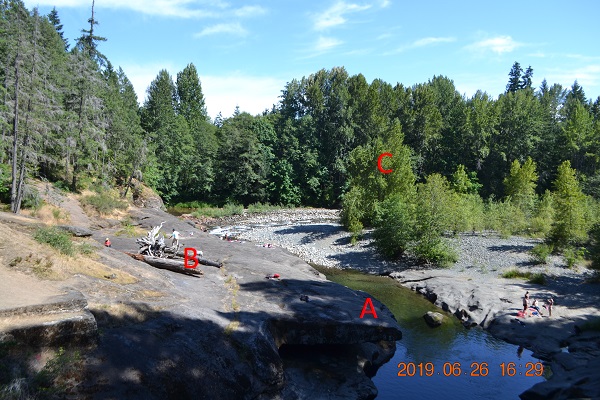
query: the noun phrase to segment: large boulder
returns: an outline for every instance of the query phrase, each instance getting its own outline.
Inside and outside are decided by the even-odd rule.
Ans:
[[[431,327],[437,327],[441,325],[443,323],[444,317],[441,313],[437,312],[433,312],[429,311],[423,316],[427,324]]]
[[[77,226],[65,225],[58,225],[57,228],[67,232],[76,237],[88,237],[92,236],[92,232],[89,229]]]
[[[155,193],[152,189],[148,187],[139,181],[134,178],[131,183],[133,200],[134,204],[138,207],[142,208],[159,209],[165,211],[166,209],[163,201],[159,195]]]

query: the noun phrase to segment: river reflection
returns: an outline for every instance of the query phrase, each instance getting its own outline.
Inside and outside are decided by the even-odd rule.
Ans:
[[[527,363],[541,362],[531,356],[531,352],[497,339],[479,328],[466,330],[454,316],[441,312],[447,317],[442,326],[434,329],[429,328],[422,317],[428,311],[441,311],[427,300],[386,277],[371,276],[350,270],[343,271],[314,266],[330,280],[352,288],[365,291],[384,303],[394,314],[402,330],[403,338],[397,342],[397,349],[393,359],[380,368],[373,380],[379,391],[378,400],[389,399],[436,399],[440,398],[455,399],[517,399],[518,395],[545,378],[525,376]],[[418,366],[415,376],[407,376],[399,377],[398,363],[433,363],[434,371],[433,376],[420,376]],[[444,376],[444,363],[460,363],[461,371],[459,376]],[[512,377],[502,375],[501,363],[515,362],[516,374]],[[471,376],[471,372],[479,367],[487,362],[487,376]],[[482,370],[474,372],[483,375]]]

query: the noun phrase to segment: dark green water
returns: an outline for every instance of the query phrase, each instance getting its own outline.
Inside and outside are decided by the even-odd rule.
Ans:
[[[465,329],[454,316],[444,313],[447,318],[442,326],[434,329],[430,328],[424,321],[423,316],[427,311],[443,312],[421,296],[401,286],[390,278],[367,275],[351,270],[337,270],[315,266],[318,270],[326,275],[328,279],[351,288],[365,291],[386,305],[394,314],[402,330],[403,338],[397,342],[397,349],[393,359],[380,368],[373,380],[379,391],[378,400],[407,399],[517,399],[518,395],[545,378],[534,376],[525,376],[527,371],[526,364],[541,362],[531,356],[531,352],[526,350],[517,355],[518,347],[496,339],[481,329]],[[461,371],[460,376],[444,376],[444,363],[460,363]],[[400,371],[398,363],[414,363],[416,370],[413,376],[397,376]],[[501,364],[515,362],[515,376],[502,376]],[[432,363],[434,368],[432,376],[426,376],[424,366],[420,375],[418,363]],[[487,362],[488,376],[471,376],[471,372],[483,374],[484,370],[476,369]],[[451,371],[448,364],[447,372]]]

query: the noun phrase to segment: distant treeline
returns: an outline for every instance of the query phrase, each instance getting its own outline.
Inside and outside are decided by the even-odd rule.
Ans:
[[[343,67],[323,70],[284,85],[279,103],[256,117],[238,110],[230,117],[219,116],[213,121],[208,117],[198,72],[192,63],[173,78],[163,69],[149,87],[144,105],[140,108],[131,83],[121,68],[115,69],[97,46],[105,39],[96,35],[97,23],[93,14],[71,50],[55,9],[47,17],[26,9],[21,0],[0,1],[0,128],[3,134],[0,143],[1,191],[16,213],[28,196],[26,181],[29,177],[44,178],[75,191],[94,185],[125,187],[133,176],[152,186],[167,202],[199,201],[211,204],[237,203],[241,204],[262,203],[332,207],[344,206],[347,223],[355,228],[374,224],[380,214],[379,205],[390,196],[417,190],[414,184],[459,185],[457,174],[468,180],[469,189],[456,189],[485,199],[514,197],[509,181],[514,168],[534,167],[529,195],[536,196],[557,188],[552,184],[560,177],[559,166],[571,168],[583,195],[600,198],[600,98],[589,100],[576,80],[569,89],[543,81],[539,88],[532,87],[533,68],[522,69],[516,61],[509,72],[506,91],[495,98],[480,90],[470,98],[460,94],[448,77],[436,76],[427,82],[407,87],[378,80],[368,83],[362,74],[350,76]],[[398,170],[384,177],[377,169],[376,159],[381,152],[393,153],[390,163]],[[534,209],[539,199],[532,197]]]

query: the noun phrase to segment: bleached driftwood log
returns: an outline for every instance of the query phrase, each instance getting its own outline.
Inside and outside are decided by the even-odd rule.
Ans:
[[[201,257],[201,252],[197,250],[197,256],[196,258],[200,264],[221,268],[224,265],[220,262],[212,261]],[[165,248],[164,252],[168,254],[171,254],[176,257],[184,258],[184,250],[180,250],[175,253],[173,248]],[[193,255],[190,253],[188,253],[188,255]]]
[[[152,266],[157,268],[169,270],[175,272],[194,276],[203,275],[203,271],[196,268],[185,268],[183,260],[177,260],[162,258],[151,256],[139,254],[131,253],[125,253],[137,260],[142,261]]]

